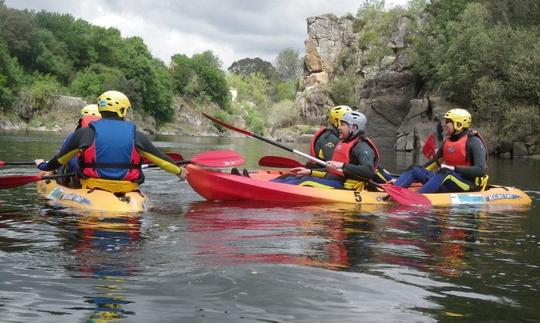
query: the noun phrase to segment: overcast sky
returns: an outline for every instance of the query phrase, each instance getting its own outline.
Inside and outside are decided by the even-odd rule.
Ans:
[[[223,68],[227,69],[233,62],[248,57],[259,57],[273,63],[278,53],[284,48],[291,47],[304,54],[304,41],[307,36],[306,17],[328,13],[340,16],[350,13],[356,14],[362,0],[179,0],[76,0],[6,0],[5,4],[9,7],[18,9],[43,10],[61,13],[67,13],[77,18],[81,18],[95,25],[118,28],[121,32],[123,37],[140,36],[153,54],[168,64],[172,55],[179,53],[190,56],[210,49],[223,63]],[[408,0],[386,0],[387,6],[406,4]]]

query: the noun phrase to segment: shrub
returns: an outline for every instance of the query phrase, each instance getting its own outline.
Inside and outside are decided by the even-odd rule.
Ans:
[[[344,77],[333,82],[331,89],[330,95],[336,106],[337,105],[347,105],[352,107],[356,105],[355,90],[355,84],[353,79],[349,77]]]

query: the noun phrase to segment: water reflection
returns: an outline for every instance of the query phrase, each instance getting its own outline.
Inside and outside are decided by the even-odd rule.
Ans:
[[[95,306],[86,322],[106,322],[110,320],[124,319],[136,312],[125,310],[123,306],[131,303],[124,294],[127,277],[134,275],[138,272],[137,254],[140,237],[140,216],[131,214],[121,215],[87,215],[77,216],[76,227],[65,231],[63,247],[66,253],[73,255],[73,261],[66,266],[73,278],[91,279],[95,281],[94,286],[95,294],[84,296],[85,302]]]

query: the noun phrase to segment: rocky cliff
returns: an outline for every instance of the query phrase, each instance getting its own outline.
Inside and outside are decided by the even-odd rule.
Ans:
[[[356,104],[353,108],[365,114],[368,119],[368,133],[382,149],[412,150],[422,145],[430,132],[436,132],[438,117],[453,106],[442,97],[422,95],[417,76],[411,69],[411,64],[406,50],[408,46],[406,40],[407,26],[410,22],[407,17],[401,17],[396,24],[394,32],[387,46],[391,48],[393,54],[382,58],[377,65],[369,64],[367,57],[368,48],[360,49],[357,44],[362,31],[353,32],[353,20],[340,18],[330,15],[307,18],[308,37],[305,43],[305,69],[300,81],[299,91],[296,98],[296,102],[306,120],[318,123],[323,120],[328,109],[335,105],[330,94],[331,83],[344,75],[343,58],[353,63]]]

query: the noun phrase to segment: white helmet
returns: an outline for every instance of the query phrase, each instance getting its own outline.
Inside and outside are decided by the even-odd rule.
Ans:
[[[362,133],[364,133],[366,128],[367,120],[366,116],[360,112],[356,112],[352,111],[354,112],[349,112],[343,115],[342,119],[341,117],[341,122],[346,122],[349,126],[349,135],[353,135],[354,136],[361,132]],[[357,130],[353,130],[353,125],[357,126]]]

